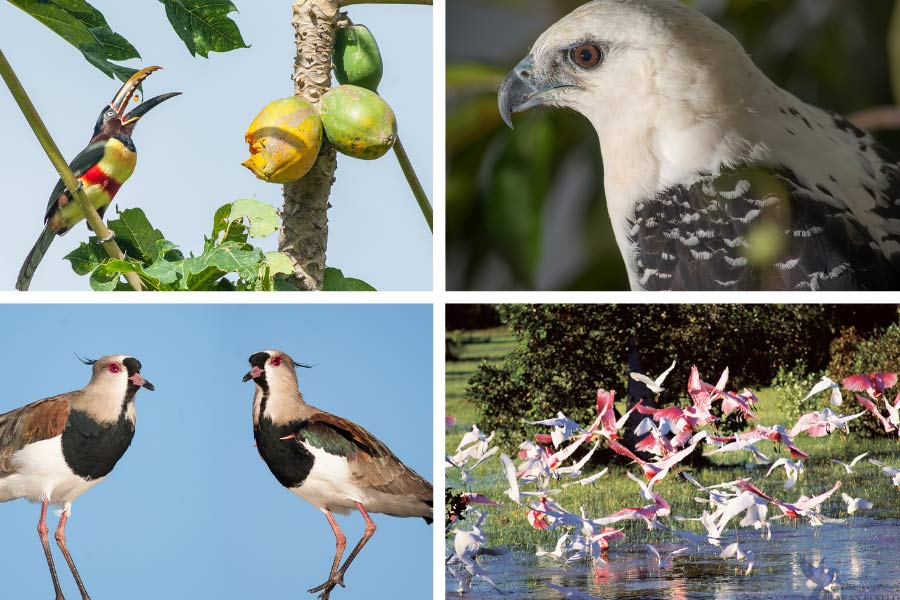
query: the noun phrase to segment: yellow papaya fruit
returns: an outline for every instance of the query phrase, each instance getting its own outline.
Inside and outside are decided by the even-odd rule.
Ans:
[[[314,107],[308,102],[300,98],[292,96],[271,102],[259,113],[250,125],[245,135],[251,156],[241,164],[251,170],[258,178],[271,183],[285,184],[301,178],[308,172],[317,158],[323,139],[323,130],[322,123]]]
[[[389,105],[377,94],[367,89],[351,85],[341,85],[325,93],[321,100],[319,109],[326,136],[335,149],[344,154],[356,158],[367,160],[377,159],[384,155],[393,145],[397,135],[397,127],[395,115]]]

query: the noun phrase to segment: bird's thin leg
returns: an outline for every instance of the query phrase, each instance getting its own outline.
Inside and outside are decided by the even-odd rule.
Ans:
[[[62,552],[75,579],[83,600],[90,600],[89,596],[66,545],[65,527],[69,514],[69,510],[67,506],[63,511],[60,517],[58,525],[55,534],[55,538]]]
[[[49,499],[43,499],[41,507],[41,512],[37,530],[42,544],[53,582],[56,596],[56,600],[65,600],[60,586],[51,551],[48,538],[49,529],[46,524],[46,515],[49,503]]]
[[[329,581],[332,580],[337,572],[340,561],[346,546],[346,538],[334,518],[333,514],[329,511],[325,509],[325,515],[330,524],[336,539],[336,551],[330,573],[329,577]]]
[[[350,564],[368,541],[374,534],[376,530],[376,526],[361,503],[355,502],[357,508],[366,522],[365,530],[363,536],[356,545],[349,555],[344,563],[337,572],[332,574],[328,581],[321,585],[307,591],[311,593],[322,591],[319,597],[322,600],[328,600],[331,591],[337,585],[344,587],[343,578]]]

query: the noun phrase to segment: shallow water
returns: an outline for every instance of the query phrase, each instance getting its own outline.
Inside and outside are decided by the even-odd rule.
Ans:
[[[668,570],[658,570],[656,558],[642,543],[629,542],[614,544],[608,555],[609,563],[595,567],[586,561],[566,566],[547,558],[538,559],[531,553],[512,551],[500,557],[482,557],[481,564],[505,594],[501,595],[484,582],[475,582],[473,591],[463,597],[472,599],[525,598],[532,600],[559,600],[564,595],[547,587],[545,582],[572,588],[599,598],[622,598],[634,600],[669,599],[761,600],[768,599],[834,598],[831,593],[807,589],[801,566],[804,560],[813,564],[824,563],[838,571],[844,600],[900,600],[900,520],[857,517],[847,525],[827,524],[817,528],[803,526],[797,529],[783,526],[773,527],[772,540],[766,541],[751,529],[739,529],[741,548],[755,553],[755,564],[749,577],[736,572],[739,563],[733,559],[723,561],[711,545],[676,557]],[[677,541],[666,541],[657,545],[663,555],[686,544]],[[456,581],[447,578],[447,598],[458,598]],[[722,538],[734,542],[733,530]]]

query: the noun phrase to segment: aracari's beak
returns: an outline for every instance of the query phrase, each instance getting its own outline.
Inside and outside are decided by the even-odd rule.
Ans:
[[[120,119],[123,125],[128,125],[136,122],[154,107],[171,98],[183,94],[180,92],[173,92],[160,95],[144,101]]]
[[[257,366],[253,366],[251,370],[247,374],[246,373],[242,379],[243,383],[259,377],[264,374],[264,370]]]
[[[148,381],[144,379],[140,373],[135,373],[128,378],[135,386],[142,387],[151,391],[155,391],[155,386]]]
[[[534,57],[530,55],[524,59],[510,72],[501,85],[498,94],[499,109],[501,116],[508,127],[513,128],[511,114],[519,112],[523,112],[531,108],[545,103],[547,93],[552,91],[571,86],[563,83],[546,85],[537,84],[534,79]]]
[[[165,100],[180,94],[180,92],[164,94],[145,101],[126,114],[130,102],[137,90],[145,79],[152,73],[163,68],[155,65],[146,67],[136,72],[119,90],[110,103],[110,108],[117,112],[123,125],[135,123],[150,110]]]
[[[159,66],[148,66],[134,73],[122,86],[109,104],[111,108],[117,112],[120,116],[123,116],[128,105],[137,90],[145,79],[152,73],[163,68]]]

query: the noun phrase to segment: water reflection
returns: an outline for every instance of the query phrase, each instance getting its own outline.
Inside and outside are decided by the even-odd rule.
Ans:
[[[659,569],[656,557],[641,543],[626,543],[614,547],[608,556],[610,562],[593,565],[587,562],[566,566],[519,551],[513,551],[503,556],[485,558],[483,564],[505,596],[480,585],[467,597],[475,599],[518,598],[533,600],[557,600],[565,596],[547,587],[545,581],[600,598],[621,598],[633,600],[689,600],[782,599],[833,598],[832,593],[807,589],[801,565],[804,561],[816,564],[824,562],[838,571],[844,598],[882,597],[892,600],[900,600],[900,521],[857,517],[852,526],[829,524],[816,528],[817,536],[807,528],[778,527],[769,542],[752,534],[740,539],[741,546],[754,552],[756,563],[750,576],[742,576],[742,565],[733,560],[722,560],[717,549],[709,547],[674,557],[671,569]],[[655,542],[661,553],[668,553],[680,546],[678,542]],[[448,580],[448,598],[456,598],[455,582]]]

